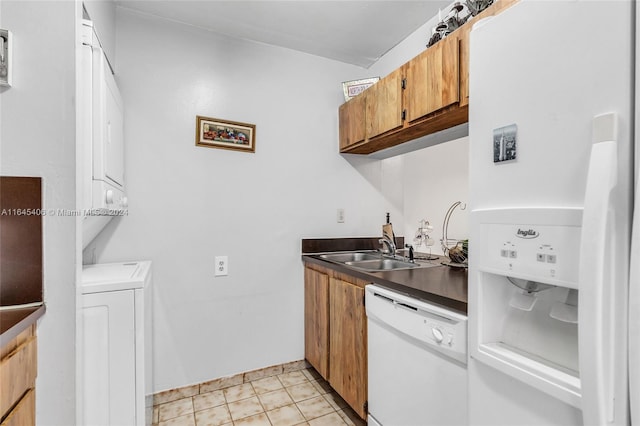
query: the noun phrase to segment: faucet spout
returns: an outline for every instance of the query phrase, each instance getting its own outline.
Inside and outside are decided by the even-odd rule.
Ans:
[[[383,237],[378,241],[384,246],[386,246],[387,251],[382,253],[388,254],[392,256],[395,256],[396,251],[396,247],[395,243],[389,236],[385,235],[383,235]]]

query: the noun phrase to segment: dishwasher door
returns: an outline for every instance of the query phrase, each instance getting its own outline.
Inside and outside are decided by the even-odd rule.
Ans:
[[[366,305],[368,320],[368,378],[369,424],[387,426],[467,425],[467,372],[466,363],[467,341],[467,319],[464,315],[399,294],[374,285],[367,285],[366,290]]]

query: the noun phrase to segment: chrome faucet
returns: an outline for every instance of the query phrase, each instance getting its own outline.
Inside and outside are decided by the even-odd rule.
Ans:
[[[396,250],[396,246],[395,243],[392,238],[385,234],[384,234],[382,238],[378,240],[382,245],[387,247],[387,251],[386,254],[388,254],[395,257]],[[385,252],[383,250],[383,255]]]

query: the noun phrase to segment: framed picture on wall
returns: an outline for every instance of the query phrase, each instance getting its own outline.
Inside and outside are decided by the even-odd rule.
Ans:
[[[255,137],[256,125],[245,123],[200,116],[196,116],[196,146],[227,149],[249,152],[255,153]]]

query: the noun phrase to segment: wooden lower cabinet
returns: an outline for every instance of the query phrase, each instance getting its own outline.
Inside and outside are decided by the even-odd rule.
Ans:
[[[327,378],[329,375],[329,278],[327,274],[313,270],[309,268],[305,268],[305,357],[310,364],[315,368],[322,377]]]
[[[329,382],[333,388],[362,418],[366,418],[367,386],[367,327],[366,314],[364,306],[364,289],[348,282],[338,279],[330,278],[330,350],[329,363],[330,369]]]
[[[0,417],[2,426],[13,425],[27,426],[35,424],[35,381],[37,373],[37,342],[35,326],[31,326],[2,348],[0,363]]]
[[[364,281],[314,265],[305,267],[305,358],[359,416],[366,420],[367,390],[367,325],[364,301]]]
[[[35,425],[35,389],[29,389],[29,391],[23,396],[15,407],[1,423],[2,426],[20,426]]]

